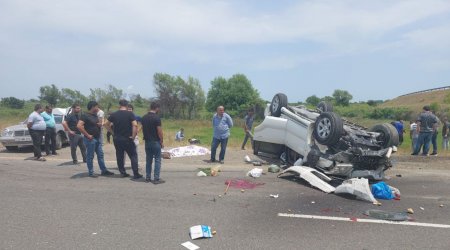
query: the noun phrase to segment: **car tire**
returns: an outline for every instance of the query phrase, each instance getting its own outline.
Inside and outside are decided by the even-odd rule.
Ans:
[[[17,151],[18,150],[18,146],[5,146],[8,151]]]
[[[57,134],[56,137],[55,149],[56,148],[58,150],[62,148],[62,136],[61,134]]]
[[[336,114],[332,112],[322,112],[316,120],[314,126],[314,130],[313,132],[315,140],[320,144],[328,146],[332,146],[338,143],[340,139],[344,132],[342,119]]]
[[[322,101],[317,105],[317,109],[321,111],[321,113],[324,112],[333,112],[333,108],[332,104],[329,103],[324,101]]]
[[[281,109],[288,106],[288,99],[286,95],[282,93],[279,93],[274,96],[270,105],[270,111],[272,116],[279,117],[281,116]]]
[[[398,132],[394,126],[388,123],[382,123],[384,124],[380,124],[373,126],[370,130],[370,131],[380,133],[380,136],[377,137],[377,140],[381,142],[381,145],[385,148],[393,146],[398,146],[399,144],[399,137]]]

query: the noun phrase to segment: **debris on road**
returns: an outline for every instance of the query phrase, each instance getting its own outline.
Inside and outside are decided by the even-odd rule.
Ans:
[[[259,161],[253,161],[253,166],[262,166],[262,163]]]
[[[190,229],[190,233],[191,239],[207,238],[211,238],[213,237],[210,226],[202,225],[195,225],[197,226],[192,226]]]
[[[254,168],[248,172],[247,175],[248,176],[250,176],[254,178],[258,178],[261,177],[262,173],[263,173],[263,169],[258,168]]]
[[[312,204],[315,204],[315,201],[311,201]]]
[[[279,177],[284,174],[288,172],[293,172],[299,174],[300,178],[304,179],[305,180],[313,186],[327,193],[335,192],[335,188],[326,182],[332,181],[331,180],[331,178],[313,168],[308,167],[304,166],[293,166],[281,172],[278,176]]]
[[[439,207],[441,207],[441,208],[445,206],[442,204],[440,204]]]
[[[418,207],[422,210],[426,210],[422,207]]]
[[[377,201],[372,194],[369,184],[368,179],[364,178],[353,178],[351,179],[345,180],[342,184],[337,187],[336,188],[334,192],[337,194],[340,194],[345,193],[353,195],[362,200],[368,201],[373,203],[377,202]]]
[[[251,158],[247,155],[245,155],[244,160],[246,163],[251,163],[252,162]]]
[[[268,172],[275,173],[276,173],[280,172],[281,168],[278,166],[274,164],[270,165],[268,168]]]
[[[396,177],[402,177],[402,175],[401,174],[397,174]]]
[[[231,180],[227,180],[225,183],[225,185],[230,185],[228,186],[240,189],[253,189],[257,187],[266,184],[264,183],[254,183],[250,181],[241,179],[233,179]]]
[[[243,189],[240,190],[242,194],[243,193],[246,191]]]
[[[201,171],[200,170],[197,174],[198,177],[206,177],[207,175],[205,172]]]
[[[372,185],[371,190],[374,197],[379,199],[383,199],[390,200],[394,198],[394,196],[390,187],[384,182],[379,182],[377,183]]]
[[[396,221],[405,221],[410,219],[407,214],[408,213],[402,212],[389,212],[381,210],[380,210],[371,209],[364,212],[364,215],[366,215],[370,217],[383,220]]]
[[[414,214],[414,210],[412,208],[408,208],[407,211],[407,213],[412,214]]]
[[[181,244],[181,245],[190,250],[196,250],[200,248],[201,247],[199,247],[196,245],[188,241],[186,242]]]
[[[275,194],[270,194],[269,197],[276,198],[280,197],[279,196],[279,194],[273,195]]]

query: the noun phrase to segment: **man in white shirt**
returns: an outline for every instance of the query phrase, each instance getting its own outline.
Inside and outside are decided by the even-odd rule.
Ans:
[[[27,126],[29,130],[29,133],[33,141],[34,159],[38,161],[46,161],[46,159],[42,156],[41,147],[44,134],[45,136],[46,128],[46,124],[43,117],[40,115],[43,111],[43,108],[41,104],[36,104],[34,110],[29,116],[27,122]]]
[[[417,131],[417,125],[415,121],[410,121],[410,134],[412,150],[413,152],[415,148],[418,140],[419,133]]]

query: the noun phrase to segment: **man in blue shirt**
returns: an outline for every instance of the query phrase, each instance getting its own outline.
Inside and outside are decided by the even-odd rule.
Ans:
[[[45,111],[41,113],[42,118],[43,117],[46,124],[45,141],[45,147],[46,155],[48,156],[53,155],[57,155],[56,150],[56,136],[55,119],[53,114],[52,113],[52,107],[47,105],[45,108]],[[50,150],[51,148],[51,152],[50,154]]]
[[[219,157],[219,162],[223,165],[228,139],[230,135],[230,129],[233,125],[232,119],[224,110],[224,106],[217,107],[217,113],[213,117],[212,121],[213,129],[213,136],[211,148],[211,158],[210,162],[216,162],[216,150],[220,143],[221,147]]]
[[[400,121],[396,121],[392,122],[392,124],[396,129],[398,131],[399,139],[399,145],[401,145],[404,139],[403,137],[404,129],[404,125],[403,120],[398,120]]]

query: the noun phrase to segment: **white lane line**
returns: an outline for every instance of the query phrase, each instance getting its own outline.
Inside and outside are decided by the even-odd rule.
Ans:
[[[417,222],[402,221],[398,222],[394,221],[379,220],[373,219],[364,219],[356,218],[356,219],[345,217],[320,216],[314,215],[296,214],[278,213],[278,216],[282,217],[297,218],[311,219],[326,220],[338,221],[357,222],[367,223],[388,224],[398,225],[415,226],[423,227],[442,228],[449,228],[450,230],[450,225],[442,224],[423,223]]]

